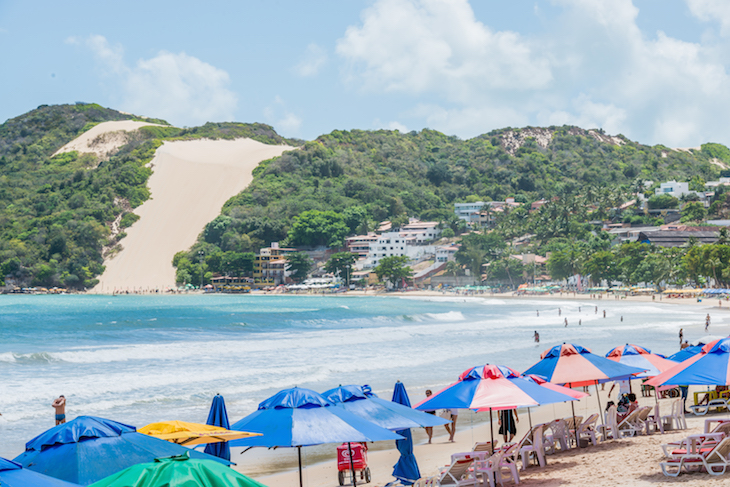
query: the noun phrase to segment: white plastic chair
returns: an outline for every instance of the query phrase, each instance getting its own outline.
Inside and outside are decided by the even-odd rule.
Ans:
[[[615,405],[610,406],[606,413],[605,423],[599,426],[598,429],[602,436],[602,441],[606,441],[609,437],[613,439],[619,438],[617,418],[617,409]]]
[[[525,470],[529,463],[530,455],[534,455],[537,459],[540,467],[545,467],[546,465],[543,436],[543,424],[534,427],[532,431],[532,441],[528,444],[524,444],[519,450],[519,455],[521,456],[522,466],[522,470]]]
[[[599,414],[595,413],[590,416],[582,423],[580,425],[578,429],[578,439],[585,439],[589,440],[595,447],[598,443],[595,432],[595,425],[598,419],[598,415]]]
[[[550,428],[552,432],[549,436],[554,445],[559,444],[562,452],[569,450],[566,425],[564,419],[556,419],[550,423]]]

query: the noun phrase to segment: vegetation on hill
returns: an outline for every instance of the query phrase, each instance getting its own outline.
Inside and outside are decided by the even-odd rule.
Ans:
[[[661,146],[651,147],[617,137],[569,126],[545,128],[502,129],[466,141],[431,130],[406,133],[395,131],[335,131],[307,143],[300,149],[261,163],[254,172],[254,179],[248,188],[225,203],[221,216],[209,224],[196,245],[187,251],[192,264],[201,251],[217,262],[222,252],[250,252],[277,240],[286,245],[335,245],[343,240],[343,221],[350,234],[374,230],[377,221],[390,220],[397,226],[412,217],[443,222],[457,232],[463,230],[453,211],[453,202],[502,200],[510,196],[523,203],[556,196],[564,198],[590,191],[601,210],[594,217],[606,217],[611,203],[622,204],[621,199],[632,190],[643,188],[641,181],[692,180],[699,182],[717,178],[721,172],[714,159],[730,162],[730,151],[723,151],[719,144],[706,144],[700,151],[684,152]],[[545,221],[541,237],[565,235],[568,223],[583,228],[588,211],[578,218],[555,215],[548,212],[539,212]],[[517,236],[516,220],[527,218],[527,208],[521,208],[502,224],[505,239]],[[197,278],[203,272],[224,272],[207,261],[185,269]],[[628,215],[638,221],[654,221],[642,215]]]
[[[107,160],[98,161],[93,154],[65,153],[52,157],[55,151],[98,123],[116,120],[139,120],[134,116],[92,104],[78,103],[74,105],[42,106],[26,114],[9,120],[0,126],[0,285],[7,275],[20,285],[59,286],[80,289],[95,286],[97,277],[103,270],[103,254],[114,250],[124,235],[123,229],[133,224],[138,217],[130,212],[150,197],[147,182],[152,170],[146,166],[164,140],[183,140],[199,138],[224,138],[249,137],[265,143],[297,143],[278,136],[270,126],[260,124],[210,123],[193,129],[181,129],[169,126],[145,126],[127,139],[128,143]],[[115,220],[122,232],[112,233]],[[156,123],[167,124],[162,120],[144,119]]]

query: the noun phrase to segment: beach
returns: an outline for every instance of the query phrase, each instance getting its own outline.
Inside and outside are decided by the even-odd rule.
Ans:
[[[96,415],[140,427],[162,419],[205,422],[212,397],[218,392],[225,397],[231,424],[254,411],[259,403],[281,389],[300,385],[321,392],[341,384],[369,384],[380,397],[390,399],[395,381],[402,380],[415,404],[428,388],[438,391],[469,367],[487,363],[504,364],[521,372],[536,363],[542,351],[564,342],[580,344],[601,355],[628,341],[666,355],[679,350],[677,332],[681,327],[690,343],[705,335],[704,316],[712,314],[711,334],[730,335],[730,316],[712,300],[700,303],[690,299],[652,302],[651,298],[590,300],[583,296],[470,296],[433,292],[378,295],[221,295],[115,296],[95,295],[0,296],[0,372],[5,378],[0,385],[0,457],[13,458],[21,452],[25,442],[53,425],[50,401],[62,393],[68,398],[68,415]],[[447,463],[451,454],[488,439],[487,414],[462,411],[457,425],[456,444],[449,444],[439,435],[433,445],[424,445],[424,431],[416,430],[416,455],[424,475]],[[295,449],[255,449],[243,454],[233,451],[237,469],[273,486],[297,485]],[[307,486],[336,484],[335,445],[303,448]],[[576,475],[574,483],[589,471],[570,453],[550,456],[548,468],[525,477],[526,482],[556,482],[556,478]],[[391,441],[371,447],[370,462],[376,486],[390,481],[396,454]],[[661,451],[651,442],[672,438],[666,435],[613,442],[634,442],[646,451],[649,460],[641,475],[656,475]],[[634,450],[609,444],[593,448],[615,466]],[[533,423],[569,416],[569,407],[549,406],[532,411]],[[597,407],[594,396],[578,403],[575,413],[585,416]],[[521,411],[518,436],[523,435],[528,421]],[[541,334],[541,344],[531,341],[535,329]],[[651,482],[627,470],[633,480]],[[602,405],[607,399],[608,384],[601,394]],[[437,436],[446,431],[435,428]]]
[[[563,485],[587,485],[606,486],[615,485],[619,482],[625,485],[645,487],[681,482],[682,485],[697,486],[726,484],[728,480],[726,476],[715,477],[705,473],[688,475],[684,474],[675,479],[662,475],[659,463],[663,458],[661,444],[678,441],[689,435],[703,432],[704,419],[717,417],[728,418],[727,414],[715,414],[702,417],[687,416],[688,429],[644,436],[601,442],[597,445],[546,456],[547,466],[543,468],[534,466],[520,472],[520,485],[547,487]],[[438,468],[449,465],[451,454],[470,451],[476,442],[489,441],[490,435],[489,423],[482,423],[472,427],[465,421],[472,413],[464,410],[458,419],[466,424],[458,425],[454,444],[450,443],[446,435],[434,436],[433,444],[426,444],[422,430],[414,430],[414,451],[422,476],[438,475]],[[391,472],[399,456],[397,450],[391,449],[369,452],[368,459],[373,476],[372,483],[363,485],[382,486],[393,480]],[[304,472],[305,485],[312,487],[329,487],[337,485],[337,466],[333,458],[307,467]],[[571,408],[566,403],[535,408],[531,412],[533,425],[572,415]],[[258,481],[271,486],[296,487],[298,483],[298,471],[293,463],[287,472],[273,475],[257,476]],[[597,410],[595,395],[576,402],[576,415],[586,417]],[[518,441],[529,430],[528,415],[522,410],[519,415],[518,432],[514,441]],[[654,397],[640,398],[641,406],[654,406]],[[661,399],[662,414],[669,413],[669,399]],[[236,469],[245,473],[252,471],[243,461]],[[502,438],[497,433],[498,427],[495,416],[495,438],[502,444]],[[443,428],[434,428],[437,435],[439,430],[443,432]],[[609,384],[603,394],[605,399]],[[242,459],[245,455],[233,455]]]

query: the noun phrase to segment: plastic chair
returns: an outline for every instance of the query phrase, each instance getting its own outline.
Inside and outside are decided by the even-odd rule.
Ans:
[[[541,424],[534,427],[528,435],[532,435],[532,440],[528,443],[523,444],[518,450],[521,457],[522,465],[522,470],[525,470],[529,462],[530,455],[534,455],[537,459],[540,467],[545,467],[546,465],[543,435],[543,425]]]
[[[596,436],[595,425],[598,419],[598,415],[599,414],[595,413],[590,416],[582,423],[580,425],[578,429],[578,436],[579,440],[584,439],[589,440],[595,447],[598,443]]]

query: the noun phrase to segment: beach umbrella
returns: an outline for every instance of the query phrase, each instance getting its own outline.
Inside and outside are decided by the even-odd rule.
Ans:
[[[76,487],[78,485],[41,474],[28,469],[15,462],[0,457],[0,486],[5,487]]]
[[[92,484],[92,487],[265,487],[263,484],[244,475],[215,461],[190,458],[187,454],[178,456],[156,459],[152,462],[135,465]]]
[[[533,381],[520,377],[518,373],[509,367],[488,364],[483,366],[473,367],[463,372],[459,377],[458,381],[439,391],[417,404],[415,408],[421,410],[429,410],[459,408],[482,410],[489,410],[492,445],[494,440],[491,424],[493,410],[515,409],[519,407],[527,407],[576,400],[570,396],[542,387]]]
[[[413,452],[413,442],[410,429],[403,429],[396,432],[405,438],[401,440],[396,440],[396,445],[400,454],[400,458],[394,467],[393,476],[406,485],[411,485],[420,478],[420,473],[415,456]],[[392,402],[399,404],[411,409],[410,401],[404,385],[399,380],[395,385],[393,395]],[[427,413],[422,413],[428,416],[434,416]]]
[[[645,382],[655,387],[666,385],[730,385],[730,336],[707,344],[703,347],[701,352],[678,364],[667,371]]]
[[[341,408],[335,406],[324,397],[312,390],[297,387],[289,389],[282,390],[259,404],[258,410],[245,417],[232,425],[231,429],[261,433],[261,436],[230,441],[231,446],[257,447],[297,447],[298,451],[300,486],[303,485],[301,457],[301,447],[330,443],[368,442],[402,439],[401,436],[357,416]]]
[[[230,425],[224,399],[220,394],[216,394],[213,399],[206,424],[221,427],[230,430]],[[228,442],[221,442],[219,443],[209,444],[206,446],[204,452],[228,460],[230,460],[230,448]]]
[[[524,372],[524,374],[534,374],[546,378],[549,382],[574,387],[592,385],[596,385],[596,393],[599,410],[603,418],[597,384],[604,381],[630,379],[633,375],[642,373],[645,369],[625,365],[592,353],[587,349],[578,345],[565,343],[551,348],[542,353],[541,360]]]
[[[645,371],[634,376],[638,378],[644,378],[653,377],[677,365],[675,361],[669,360],[651,352],[649,349],[630,344],[621,347],[617,347],[613,349],[606,354],[606,358],[625,365],[645,369]]]
[[[668,360],[671,360],[677,363],[682,362],[687,359],[701,352],[703,346],[689,346],[667,357]]]
[[[585,397],[589,396],[589,394],[556,384],[551,383],[543,377],[532,374],[528,375],[523,375],[523,377],[534,382],[539,385],[553,391],[567,395],[577,400],[579,400]],[[531,412],[529,406],[528,409],[528,417],[530,425],[532,429]]]
[[[412,408],[401,403],[385,400],[370,392],[368,387],[363,387],[355,385],[348,385],[330,389],[322,394],[327,400],[353,414],[389,430],[398,430],[421,427],[430,427],[443,425],[449,423],[447,420]]]
[[[229,465],[228,461],[199,452],[190,450],[186,447],[136,432],[134,427],[106,419],[90,416],[79,416],[73,420],[50,429],[26,443],[26,451],[13,460],[31,470],[56,478],[83,485],[87,485],[133,465],[151,461],[158,457],[179,455],[189,451],[192,457],[211,459]]]
[[[571,387],[585,386],[607,381],[628,379],[637,374],[644,372],[643,368],[628,366],[592,353],[587,349],[578,345],[565,343],[546,350],[541,356],[541,360],[524,372],[524,374],[533,374],[544,377],[551,383],[567,385]]]
[[[137,430],[140,433],[181,445],[192,446],[206,444],[224,443],[231,440],[243,438],[251,436],[259,436],[261,434],[238,431],[232,431],[220,427],[203,424],[178,421],[167,421],[165,422],[158,422],[149,424]]]

